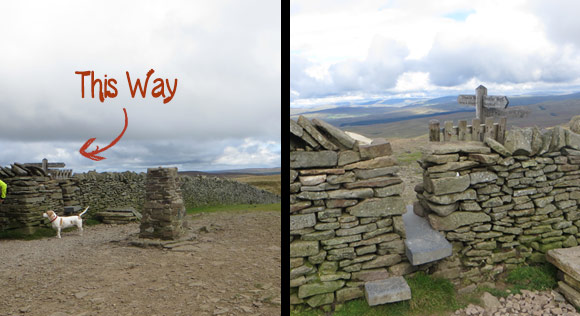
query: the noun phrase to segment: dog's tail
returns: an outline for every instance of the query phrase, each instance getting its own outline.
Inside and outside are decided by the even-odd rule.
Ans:
[[[82,213],[78,215],[80,217],[88,211],[89,207],[88,205],[87,207]]]

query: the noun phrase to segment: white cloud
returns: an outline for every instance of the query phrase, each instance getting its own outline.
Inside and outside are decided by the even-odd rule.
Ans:
[[[461,90],[468,84],[477,83],[474,87],[482,83],[519,91],[529,92],[542,88],[565,90],[574,87],[580,76],[580,41],[576,35],[580,29],[580,20],[575,16],[580,6],[571,0],[555,4],[532,0],[498,1],[459,1],[394,0],[387,3],[372,1],[343,1],[332,7],[327,2],[312,4],[308,1],[291,1],[291,67],[294,71],[293,78],[300,78],[300,82],[291,80],[291,107],[322,103],[314,99],[326,100],[330,96],[336,99],[382,94],[387,97],[397,94],[426,92],[436,94],[451,90]],[[302,67],[295,67],[292,62],[305,61]]]
[[[127,108],[129,123],[127,131],[119,143],[108,151],[109,157],[94,167],[108,169],[120,166],[142,168],[130,147],[149,152],[162,142],[203,143],[209,146],[223,146],[212,153],[218,156],[227,145],[248,138],[280,142],[281,46],[280,3],[262,0],[240,2],[231,0],[207,2],[179,1],[164,2],[150,1],[106,1],[96,3],[62,1],[48,3],[44,1],[4,2],[0,5],[0,35],[2,42],[0,53],[0,141],[16,146],[18,142],[46,144],[52,150],[42,151],[30,146],[26,157],[2,151],[2,159],[8,162],[30,160],[37,157],[51,155],[56,159],[67,159],[80,168],[91,162],[78,153],[78,149],[88,138],[97,137],[94,146],[105,147],[123,128],[123,108]],[[179,79],[175,98],[167,104],[151,97],[151,83],[147,98],[130,98],[125,72],[129,71],[131,76],[143,79],[148,70],[154,68],[155,72],[151,78]],[[116,78],[119,95],[102,103],[95,99],[81,98],[80,77],[73,72],[80,70],[94,70],[97,78]],[[216,157],[200,157],[194,146],[184,146],[175,156],[188,155],[191,161],[205,161],[198,168],[212,168],[204,163]],[[55,148],[65,149],[67,153],[57,152]]]
[[[243,144],[236,146],[227,146],[221,155],[215,159],[213,163],[217,165],[232,166],[239,166],[250,167],[263,166],[276,167],[278,162],[280,161],[280,144],[272,142],[260,142],[254,139],[248,138],[245,139]]]

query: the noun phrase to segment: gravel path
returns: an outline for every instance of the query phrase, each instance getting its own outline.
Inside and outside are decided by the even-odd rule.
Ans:
[[[580,315],[572,305],[566,302],[562,295],[554,291],[541,291],[543,292],[533,291],[521,290],[521,294],[511,294],[506,298],[497,298],[488,293],[484,293],[482,299],[483,307],[471,304],[466,308],[456,311],[453,315],[466,316],[509,316],[513,315],[544,316],[576,316]]]
[[[120,225],[101,225],[85,227],[84,236],[79,236],[78,230],[62,233],[62,239],[53,238],[31,241],[0,241],[0,278],[3,282],[0,288],[0,315],[46,315],[53,316],[76,315],[80,316],[97,315],[280,315],[280,253],[280,212],[230,212],[206,214],[196,217],[190,222],[192,227],[200,231],[198,237],[186,251],[163,250],[154,248],[141,248],[130,246],[124,241],[139,231],[138,224]]]

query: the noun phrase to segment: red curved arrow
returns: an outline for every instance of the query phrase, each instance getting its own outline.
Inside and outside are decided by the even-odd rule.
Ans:
[[[101,149],[97,145],[95,150],[90,152],[85,151],[97,138],[91,138],[85,142],[83,146],[80,149],[80,154],[92,160],[97,161],[103,160],[107,158],[100,156],[96,155],[104,151],[105,151],[113,146],[121,139],[127,128],[128,124],[128,120],[127,113],[125,107],[123,109],[125,116],[125,125],[123,130],[119,136],[115,139],[107,146]]]

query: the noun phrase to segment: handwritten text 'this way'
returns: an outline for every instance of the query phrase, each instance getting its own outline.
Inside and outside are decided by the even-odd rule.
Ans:
[[[81,75],[81,86],[82,98],[85,98],[85,77],[90,76],[91,88],[91,98],[95,98],[95,88],[97,87],[100,101],[104,102],[105,98],[114,98],[118,95],[118,91],[116,87],[117,81],[115,78],[111,78],[107,79],[106,73],[103,80],[99,79],[95,79],[94,71],[75,71],[75,74]],[[169,79],[157,78],[153,80],[154,87],[151,91],[151,95],[155,98],[163,97],[163,103],[166,104],[172,100],[176,91],[178,79],[174,79],[174,85],[170,85]],[[148,82],[154,71],[152,68],[147,74],[143,84],[138,77],[133,84],[129,73],[127,70],[126,75],[130,92],[132,98],[135,98],[138,89],[142,97],[145,98],[147,93]]]

